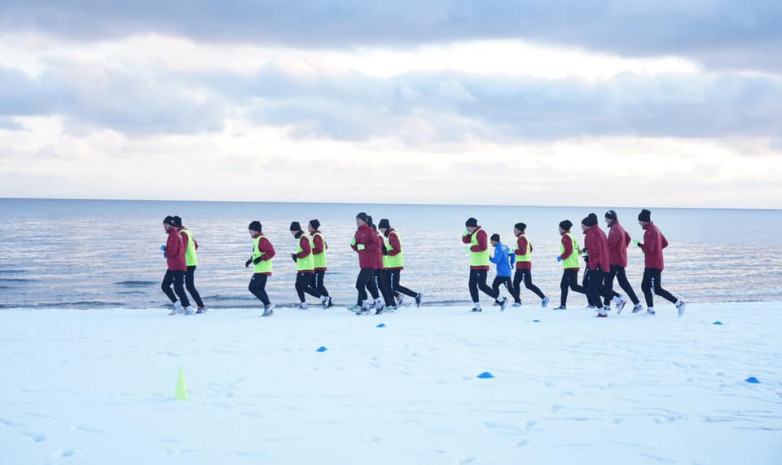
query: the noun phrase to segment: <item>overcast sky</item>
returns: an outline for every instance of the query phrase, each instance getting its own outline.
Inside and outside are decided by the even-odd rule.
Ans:
[[[444,0],[346,1],[324,0],[250,1],[246,0],[110,1],[86,0],[0,0],[0,197],[33,197],[333,202],[782,208],[782,5],[781,1],[675,0]]]

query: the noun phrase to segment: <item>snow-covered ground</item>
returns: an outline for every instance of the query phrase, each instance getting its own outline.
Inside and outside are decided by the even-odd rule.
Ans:
[[[685,317],[677,319],[673,306],[660,304],[656,318],[625,313],[598,320],[586,308],[557,312],[528,306],[503,312],[488,306],[481,315],[462,307],[406,308],[392,315],[358,317],[342,309],[279,310],[273,319],[258,318],[259,310],[213,310],[204,316],[168,316],[164,310],[122,311],[0,310],[0,462],[4,465],[59,464],[468,464],[781,464],[782,452],[782,304],[777,303],[691,304]],[[183,367],[191,400],[174,399],[178,368]],[[496,377],[488,380],[476,377],[487,370]],[[759,385],[744,381],[756,376]]]

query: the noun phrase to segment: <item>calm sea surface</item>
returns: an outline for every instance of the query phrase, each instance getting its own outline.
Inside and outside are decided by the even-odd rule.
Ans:
[[[0,199],[0,308],[39,307],[85,308],[139,308],[162,307],[168,302],[158,286],[167,266],[159,249],[166,239],[161,220],[167,215],[179,215],[200,244],[196,284],[207,305],[212,308],[259,307],[258,301],[246,290],[252,272],[243,267],[252,250],[247,228],[250,221],[259,219],[279,254],[267,290],[276,305],[298,303],[294,288],[295,265],[287,255],[296,248],[288,229],[290,222],[318,218],[329,246],[327,285],[336,303],[350,305],[355,301],[354,279],[358,271],[356,255],[349,247],[357,212],[364,210],[376,219],[388,218],[401,234],[406,258],[402,283],[424,294],[427,303],[468,304],[468,256],[460,242],[465,220],[474,215],[489,233],[499,232],[504,243],[512,245],[513,223],[524,221],[533,247],[533,279],[543,292],[558,301],[561,266],[554,260],[559,251],[558,222],[569,218],[576,226],[590,211],[602,218],[607,206],[587,208],[541,207],[439,206],[141,201]],[[782,210],[653,209],[652,218],[671,243],[665,254],[664,288],[691,302],[782,301]],[[641,252],[631,245],[627,273],[639,296],[643,264]],[[642,239],[642,230],[635,219],[640,208],[616,209],[623,224],[633,238]],[[536,297],[524,289],[522,296],[525,305],[539,305]],[[570,295],[569,306],[585,305],[582,295]]]

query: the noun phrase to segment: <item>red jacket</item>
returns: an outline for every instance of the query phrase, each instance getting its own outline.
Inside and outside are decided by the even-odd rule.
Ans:
[[[264,252],[262,256],[261,261],[268,261],[272,259],[276,253],[274,247],[265,235],[259,242],[258,249],[260,252]],[[257,273],[270,276],[273,273],[269,272],[263,273]],[[254,239],[256,238],[263,233],[259,233],[252,238]]]
[[[607,239],[605,234],[597,224],[589,227],[585,233],[585,249],[588,253],[588,261],[587,265],[589,270],[596,270],[598,265],[603,272],[610,271],[608,252]]]
[[[311,234],[313,243],[312,250],[313,255],[321,254],[326,250],[328,250],[328,247],[321,235],[315,235],[321,231],[317,230]],[[315,270],[326,270],[326,267],[316,267]]]
[[[488,247],[487,234],[482,228],[480,226],[471,234],[463,235],[462,239],[465,244],[471,244],[473,235],[476,235],[477,245],[471,246],[469,250],[472,252],[481,252],[487,250]],[[470,269],[485,270],[489,271],[490,267],[488,266],[471,266]]]
[[[378,245],[376,259],[375,269],[379,270],[383,270],[383,255],[382,248],[384,244],[382,234],[378,232],[377,234],[378,240]]]
[[[358,252],[359,262],[360,269],[376,269],[377,263],[377,254],[380,247],[378,242],[379,238],[375,231],[367,225],[364,225],[358,228],[354,236],[355,244],[350,246],[353,250]],[[363,250],[358,249],[360,244],[364,246]]]
[[[522,235],[517,236],[517,244],[515,268],[523,270],[531,270],[532,264],[531,260],[528,262],[520,262],[517,257],[524,255],[526,252],[528,240]],[[530,243],[530,253],[533,249]]]
[[[561,242],[564,248],[564,251],[561,256],[562,260],[566,260],[574,253],[579,253],[573,250],[573,244],[570,238],[565,234],[561,234]],[[575,270],[581,269],[578,267],[566,268],[569,269],[577,269]]]
[[[301,231],[297,236],[298,244],[302,251],[296,254],[297,259],[301,259],[309,256],[312,252],[312,250],[309,237]],[[314,273],[314,270],[301,270],[298,272],[305,273]]]
[[[643,243],[641,247],[645,255],[645,268],[652,268],[662,270],[664,269],[663,250],[668,246],[668,242],[664,236],[656,226],[650,221],[644,228],[645,230]]]
[[[614,220],[609,228],[609,232],[607,240],[609,259],[609,265],[619,266],[626,269],[627,263],[627,248],[631,241],[631,237],[622,227],[618,220]]]
[[[388,242],[392,249],[388,251],[387,256],[396,256],[402,253],[400,239],[394,228],[389,228],[386,232],[386,237],[388,238]],[[391,269],[398,269],[403,270],[405,267],[392,267]]]
[[[168,270],[175,271],[187,271],[185,256],[185,245],[180,234],[178,229],[174,227],[170,227],[167,233],[168,235],[165,252],[167,257],[167,262]]]

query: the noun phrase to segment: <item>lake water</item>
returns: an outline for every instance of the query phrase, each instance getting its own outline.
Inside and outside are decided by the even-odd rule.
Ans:
[[[401,283],[424,294],[427,303],[468,304],[468,256],[460,240],[466,218],[473,216],[490,233],[498,232],[512,248],[512,225],[521,220],[528,225],[527,233],[533,245],[533,280],[554,302],[558,301],[561,266],[555,259],[559,252],[558,222],[570,218],[577,237],[581,239],[579,223],[590,211],[602,218],[607,207],[523,207],[379,205],[141,201],[0,199],[0,308],[39,307],[86,308],[138,308],[161,307],[168,303],[158,286],[167,266],[159,249],[166,239],[161,220],[167,215],[180,215],[200,244],[196,285],[209,308],[259,307],[259,303],[246,289],[252,272],[243,267],[252,250],[247,228],[250,221],[260,219],[278,254],[267,290],[277,306],[298,303],[294,288],[295,265],[287,256],[296,246],[288,230],[290,222],[318,218],[329,247],[327,284],[336,304],[352,305],[355,299],[354,279],[358,271],[356,255],[348,246],[354,232],[356,212],[365,211],[376,219],[389,218],[402,237],[406,261]],[[693,302],[782,301],[782,245],[779,240],[782,210],[661,209],[652,209],[652,218],[668,239],[662,285],[680,298]],[[630,246],[628,275],[639,296],[644,261],[639,249]],[[636,220],[639,208],[615,208],[627,232],[641,240],[643,233]],[[537,297],[523,289],[522,298],[526,305],[538,305]],[[568,305],[576,307],[586,303],[582,295],[571,294]]]

